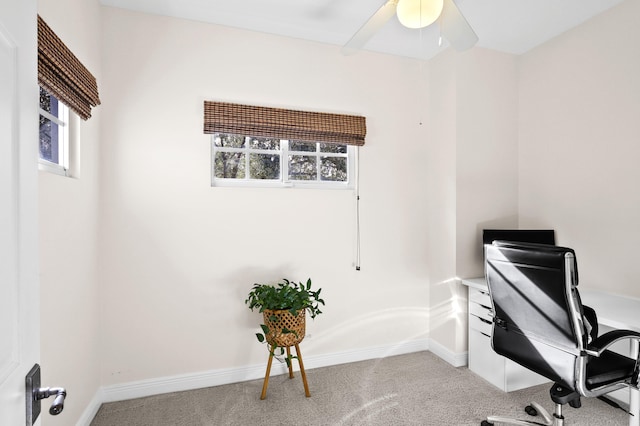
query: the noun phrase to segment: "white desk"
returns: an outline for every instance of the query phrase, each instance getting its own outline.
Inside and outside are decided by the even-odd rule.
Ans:
[[[592,307],[596,312],[598,319],[598,323],[605,328],[628,329],[640,332],[640,299],[631,298],[598,291],[593,291],[580,289],[580,292],[583,304]],[[629,410],[633,414],[629,416],[629,426],[640,426],[640,391],[631,388],[629,395]],[[471,289],[479,291],[487,291],[487,286],[484,278],[475,278],[471,279],[463,279],[462,283]],[[629,349],[629,353],[635,356],[638,352],[639,348],[635,340]]]
[[[598,291],[585,290],[579,289],[583,304],[591,307],[596,310],[598,318],[598,323],[612,328],[627,329],[640,332],[640,299],[631,298]]]
[[[598,291],[588,291],[580,290],[580,294],[582,299],[583,304],[591,307],[595,310],[598,318],[598,324],[607,327],[614,329],[627,329],[640,332],[640,300]],[[640,426],[640,391],[632,389],[629,392],[629,410],[633,415],[629,415],[629,426]],[[637,356],[639,349],[638,345],[636,341],[632,341],[630,345],[628,353],[632,356]]]

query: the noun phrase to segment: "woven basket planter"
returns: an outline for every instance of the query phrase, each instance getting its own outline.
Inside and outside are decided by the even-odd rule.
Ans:
[[[305,331],[306,309],[298,310],[297,315],[293,315],[287,310],[272,310],[264,309],[263,314],[264,324],[269,328],[269,332],[265,337],[270,346],[286,347],[293,346],[301,342],[305,336]],[[289,330],[289,333],[282,333],[283,328]]]

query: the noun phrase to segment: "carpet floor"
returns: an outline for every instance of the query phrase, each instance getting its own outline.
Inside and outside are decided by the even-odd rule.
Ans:
[[[131,400],[103,404],[90,426],[229,426],[268,425],[290,426],[422,425],[477,426],[488,415],[501,415],[527,419],[523,409],[530,401],[536,401],[549,411],[553,412],[553,405],[548,394],[550,385],[545,384],[505,394],[464,367],[455,368],[430,352],[418,352],[409,354],[308,370],[307,375],[311,397],[306,399],[299,371],[295,370],[295,377],[292,381],[286,374],[271,377],[266,400],[259,400],[263,380],[256,380],[189,391],[172,393]],[[623,426],[628,424],[627,414],[596,399],[583,397],[581,409],[575,409],[567,406],[564,411],[566,426]]]

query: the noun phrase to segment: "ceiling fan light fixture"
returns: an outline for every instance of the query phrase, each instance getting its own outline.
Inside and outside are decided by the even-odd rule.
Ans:
[[[398,2],[396,11],[398,19],[403,26],[414,29],[425,27],[435,22],[442,12],[444,0],[399,0]]]

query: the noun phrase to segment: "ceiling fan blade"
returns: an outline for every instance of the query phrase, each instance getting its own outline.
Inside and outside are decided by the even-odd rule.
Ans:
[[[346,55],[353,54],[363,47],[376,32],[395,14],[398,0],[388,0],[384,5],[380,7],[352,37],[342,48],[341,52]]]
[[[444,0],[444,4],[442,13],[439,19],[440,28],[442,34],[456,50],[461,51],[466,50],[474,46],[478,41],[478,37],[462,14],[453,0]]]

